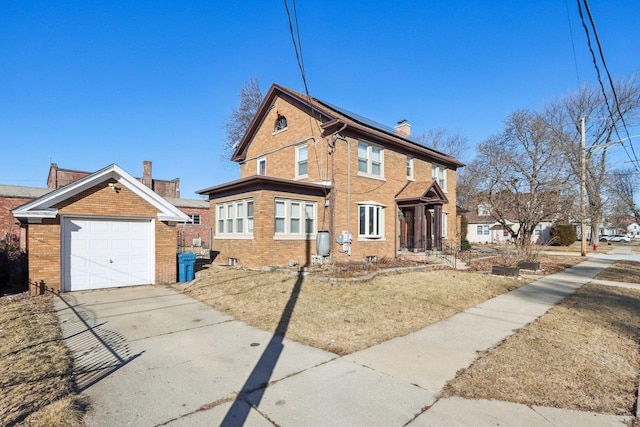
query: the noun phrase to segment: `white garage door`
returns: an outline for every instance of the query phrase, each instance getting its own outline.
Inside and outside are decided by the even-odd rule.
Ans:
[[[63,263],[64,291],[72,291],[149,284],[153,282],[153,262],[154,235],[151,221],[65,218],[63,225]]]

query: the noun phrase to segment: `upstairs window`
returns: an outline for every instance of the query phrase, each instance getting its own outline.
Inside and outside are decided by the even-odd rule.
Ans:
[[[277,132],[284,130],[287,128],[287,120],[285,116],[279,115],[276,121],[274,129],[274,133]]]
[[[412,157],[411,156],[407,156],[406,161],[406,168],[407,178],[411,180],[414,179],[414,165],[413,167],[414,162]]]
[[[383,177],[383,152],[382,148],[365,142],[359,141],[358,146],[358,168],[359,174],[369,175],[377,177]]]
[[[432,179],[437,182],[443,191],[446,191],[446,168],[442,166],[434,164],[432,166]]]
[[[296,147],[296,177],[308,177],[308,146],[306,145]]]
[[[188,225],[200,225],[201,223],[201,219],[199,214],[191,214],[189,215],[189,219],[187,222]]]
[[[258,159],[257,164],[257,174],[260,175],[266,175],[266,157],[261,157],[263,158]]]

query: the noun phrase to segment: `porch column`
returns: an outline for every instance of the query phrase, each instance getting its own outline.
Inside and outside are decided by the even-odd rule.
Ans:
[[[424,239],[425,233],[425,227],[426,223],[425,218],[425,212],[424,205],[419,205],[415,207],[414,224],[414,249],[418,249],[420,251],[424,251],[426,243]]]
[[[434,246],[436,250],[442,250],[442,205],[436,204],[434,207],[434,228],[433,232],[434,236]]]

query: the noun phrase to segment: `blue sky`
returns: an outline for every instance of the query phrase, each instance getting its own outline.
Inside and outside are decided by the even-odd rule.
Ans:
[[[0,145],[2,152],[0,183],[45,187],[50,161],[62,168],[94,171],[115,162],[136,177],[142,174],[142,160],[152,160],[155,179],[181,178],[182,197],[196,198],[194,191],[238,178],[237,166],[220,158],[224,140],[224,122],[238,102],[238,89],[253,76],[259,77],[264,93],[273,81],[303,92],[283,1],[49,1],[3,0],[0,5]],[[311,95],[392,127],[400,118],[411,122],[413,135],[438,127],[461,132],[475,145],[501,129],[504,118],[519,108],[536,108],[584,84],[597,82],[575,1],[418,1],[386,2],[325,0],[297,2],[298,16],[307,79]],[[617,78],[640,72],[640,6],[636,0],[592,0],[590,4],[610,71]],[[462,160],[469,161],[474,154],[472,150]]]

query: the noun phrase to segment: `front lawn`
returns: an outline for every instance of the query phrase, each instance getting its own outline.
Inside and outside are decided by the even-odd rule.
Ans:
[[[61,426],[82,426],[82,415],[86,405],[74,393],[72,377],[72,361],[68,350],[63,342],[57,316],[53,308],[52,296],[29,297],[25,294],[0,298],[0,380],[0,425]]]

